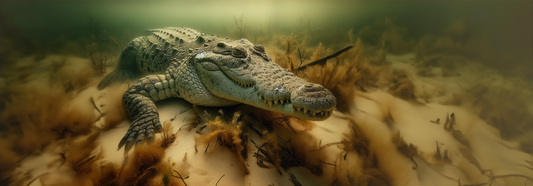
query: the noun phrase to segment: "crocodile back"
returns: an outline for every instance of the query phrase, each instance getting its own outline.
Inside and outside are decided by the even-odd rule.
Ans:
[[[196,48],[198,44],[194,42],[198,39],[197,38],[205,34],[193,29],[181,27],[167,27],[165,28],[148,30],[151,34],[151,35],[143,37],[141,46],[137,52],[136,60],[138,69],[145,73],[160,73],[164,72],[172,61],[186,57],[189,48]]]
[[[144,75],[151,74],[163,74],[171,64],[175,62],[179,66],[179,62],[183,62],[186,57],[191,53],[208,46],[216,41],[228,40],[228,38],[219,38],[214,35],[207,35],[194,29],[182,27],[167,27],[165,28],[148,30],[150,35],[136,38],[124,49],[121,55],[116,69],[105,77],[98,86],[100,90],[108,86],[113,83],[119,83],[140,78]]]

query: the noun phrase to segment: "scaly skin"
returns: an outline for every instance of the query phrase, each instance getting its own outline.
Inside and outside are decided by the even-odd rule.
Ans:
[[[123,97],[124,108],[133,123],[119,144],[119,149],[125,145],[126,152],[136,143],[141,143],[146,137],[150,142],[154,137],[154,133],[161,131],[161,126],[158,113],[154,102],[171,97],[180,97],[193,104],[205,106],[228,106],[242,103],[283,114],[310,120],[325,120],[330,116],[336,104],[336,99],[329,90],[320,85],[307,82],[273,62],[262,46],[254,45],[246,39],[232,40],[204,34],[190,28],[165,28],[152,30],[153,35],[134,39],[123,52],[116,70],[105,77],[97,88],[102,89],[112,83],[140,77],[146,75],[131,86],[125,93]]]

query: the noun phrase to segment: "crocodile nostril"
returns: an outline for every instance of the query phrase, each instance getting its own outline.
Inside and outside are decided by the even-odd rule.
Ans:
[[[324,91],[325,88],[320,85],[314,84],[305,84],[302,88],[301,86],[302,91],[306,93],[315,92]]]

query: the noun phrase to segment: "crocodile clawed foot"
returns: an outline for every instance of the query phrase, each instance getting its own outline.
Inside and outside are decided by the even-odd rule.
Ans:
[[[128,152],[132,148],[134,144],[136,145],[144,141],[150,143],[154,141],[154,134],[157,133],[162,132],[162,126],[159,120],[159,116],[156,112],[151,114],[141,115],[141,116],[133,120],[132,124],[125,135],[121,140],[118,146],[118,149],[125,145],[125,152]],[[147,138],[147,140],[144,139]]]

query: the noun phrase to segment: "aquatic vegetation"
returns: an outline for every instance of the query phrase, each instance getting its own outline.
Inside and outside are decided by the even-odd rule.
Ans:
[[[407,28],[401,27],[394,23],[393,19],[386,17],[388,18],[384,18],[378,19],[371,25],[365,27],[358,31],[358,37],[362,42],[365,47],[367,57],[369,57],[380,53],[389,53],[399,55],[411,52],[414,48],[415,44],[415,40],[408,38],[408,32]]]
[[[526,86],[518,81],[514,83],[506,83],[506,87],[485,83],[479,83],[464,89],[459,95],[452,97],[452,99],[443,101],[444,104],[456,105],[466,107],[479,114],[480,117],[499,130],[502,138],[513,141],[521,141],[521,149],[527,152],[533,152],[532,146],[533,140],[531,140],[532,135],[530,132],[531,127],[530,123],[533,122],[531,117],[530,104],[523,101],[526,100],[531,99],[530,94],[523,92],[513,90],[518,86],[522,87]],[[462,82],[460,86],[464,86]]]
[[[353,119],[348,118],[350,132],[346,133],[342,141],[338,143],[343,151],[344,152],[338,155],[335,168],[336,178],[335,184],[340,185],[389,185],[387,178],[383,172],[379,168],[379,163],[375,153],[370,146],[369,140],[358,126]],[[331,145],[328,144],[324,146]]]
[[[102,76],[106,73],[108,61],[110,60],[110,56],[106,55],[107,54],[99,53],[95,52],[95,46],[93,46],[97,44],[91,44],[93,45],[89,45],[88,50],[89,48],[89,54],[92,66],[92,67],[97,75]]]
[[[416,101],[415,89],[415,85],[413,83],[409,78],[404,70],[400,70],[394,69],[396,70],[393,70],[389,77],[390,86],[388,90],[388,92],[397,97],[406,100],[412,101]]]
[[[207,122],[206,124],[210,131],[207,135],[203,137],[203,143],[207,145],[205,151],[207,153],[209,149],[210,144],[214,139],[214,146],[219,145],[227,147],[231,149],[237,156],[242,164],[243,170],[245,174],[249,174],[249,170],[246,165],[244,161],[247,157],[248,152],[247,151],[247,132],[245,131],[246,125],[241,121],[239,121],[241,116],[239,113],[235,113],[232,118],[230,122],[224,122],[221,117],[217,117],[213,120]]]
[[[164,154],[164,148],[158,147],[159,146],[154,147],[150,145],[141,145],[134,150],[132,158],[130,163],[126,163],[118,178],[118,182],[122,184],[132,183],[132,185],[146,185],[151,183],[153,178],[163,170],[161,165]]]
[[[501,75],[507,73],[502,71],[490,70],[485,66],[494,67],[501,65],[501,61],[512,60],[503,58],[481,37],[471,34],[472,30],[464,19],[458,19],[443,27],[442,32],[434,34],[427,34],[419,38],[407,39],[408,30],[395,25],[393,19],[377,20],[375,25],[367,26],[359,32],[359,37],[362,41],[365,49],[365,56],[370,64],[382,65],[386,68],[390,62],[385,62],[390,55],[400,56],[406,52],[414,52],[414,59],[410,65],[416,70],[414,75],[398,69],[384,70],[390,72],[384,87],[392,94],[402,99],[430,103],[436,100],[443,104],[447,104],[466,107],[478,114],[483,119],[500,130],[504,139],[521,141],[523,150],[531,152],[531,134],[523,131],[530,131],[533,116],[530,105],[525,105],[523,100],[531,100],[531,93],[526,91],[518,91],[519,87],[530,87],[524,80],[520,80],[519,74],[503,79]],[[440,82],[431,82],[439,85],[443,88],[428,89],[428,83],[420,86],[420,82],[433,77],[444,79]],[[455,81],[459,90],[449,89],[448,81]],[[403,52],[394,50],[392,46],[403,46],[410,49]],[[477,69],[484,72],[485,76],[475,75],[469,69]],[[490,75],[493,81],[488,80]],[[440,100],[439,97],[447,97]]]
[[[78,181],[85,179],[89,179],[94,183],[100,185],[179,185],[177,178],[173,176],[176,171],[172,168],[174,164],[164,160],[165,154],[165,148],[175,141],[175,136],[170,132],[173,129],[169,123],[164,124],[165,131],[161,139],[158,139],[155,143],[139,145],[133,152],[131,156],[126,155],[122,167],[113,163],[106,163],[103,159],[103,152],[98,153],[95,138],[88,138],[87,142],[95,144],[91,146],[83,145],[79,145],[70,149],[70,152],[76,152],[75,157],[79,157],[80,163],[73,164],[73,169],[77,175],[83,176]],[[97,154],[92,156],[95,150]],[[70,158],[67,153],[67,160]],[[76,149],[82,149],[82,152]],[[180,169],[181,172],[186,171]],[[162,180],[166,177],[166,181]]]
[[[408,174],[423,175],[433,172],[438,173],[442,179],[441,183],[452,181],[456,183],[460,180],[463,184],[469,180],[471,184],[477,184],[493,182],[504,183],[509,183],[532,178],[525,176],[528,168],[510,168],[508,163],[529,167],[523,159],[531,159],[529,155],[515,148],[510,148],[502,143],[513,145],[499,138],[497,130],[465,110],[454,107],[450,107],[433,104],[429,104],[423,107],[397,99],[393,99],[389,96],[375,94],[367,98],[377,103],[381,109],[393,118],[392,123],[384,122],[386,118],[382,119],[381,129],[383,133],[392,136],[391,140],[401,153],[410,158],[410,162],[413,172]],[[434,110],[454,110],[454,113],[445,115],[445,119],[438,119],[425,122],[410,114],[418,112],[423,108]],[[375,115],[375,112],[364,113],[371,110],[363,109],[354,119],[366,135],[368,132],[372,133],[379,128],[375,121],[366,121],[367,115]],[[497,179],[490,172],[498,170],[501,174],[512,173],[518,177],[508,180]],[[389,177],[390,180],[417,182],[423,183],[424,180],[407,176],[403,179]],[[381,164],[389,160],[383,153],[376,153]],[[454,171],[449,171],[452,167],[462,169],[467,175],[461,175]],[[513,158],[509,156],[502,158],[502,154],[513,154]],[[390,176],[390,170],[380,169]],[[410,126],[415,127],[419,130],[407,130]],[[501,166],[507,167],[506,171],[502,171]],[[369,106],[369,103],[357,103]],[[403,164],[404,171],[409,171]],[[379,141],[371,140],[371,144]],[[398,171],[395,176],[401,175]],[[425,142],[419,139],[426,139]],[[380,147],[380,151],[385,150]],[[407,163],[404,159],[402,163]]]
[[[243,14],[240,15],[242,16],[238,17],[240,18],[234,17],[234,20],[236,27],[237,30],[235,35],[236,35],[240,38],[245,38],[247,36],[246,33],[246,25],[247,24],[243,25]]]
[[[94,149],[98,146],[97,139],[101,133],[98,132],[94,132],[89,135],[84,139],[76,140],[72,141],[64,155],[66,161],[69,167],[71,167],[73,171],[82,176],[90,175],[91,172],[96,169],[97,164],[94,162],[102,158],[103,154],[100,152],[93,153]]]
[[[253,154],[257,159],[257,163],[260,167],[267,168],[275,167],[280,175],[282,169],[290,173],[287,168],[302,166],[307,168],[312,173],[319,176],[323,175],[324,163],[320,160],[325,158],[324,152],[319,149],[319,144],[312,137],[309,133],[309,129],[313,126],[300,122],[300,124],[296,118],[289,117],[285,117],[272,113],[271,118],[267,117],[267,118],[260,117],[258,120],[261,125],[253,125],[260,128],[255,131],[260,131],[259,129],[264,128],[263,132],[259,134],[262,138],[261,144],[255,144],[258,151]]]
[[[263,139],[260,145],[252,141],[257,148],[257,152],[253,153],[259,166],[265,168],[275,167],[281,175],[281,169],[286,170],[291,167],[302,166],[306,167],[313,173],[317,175],[322,175],[322,168],[323,164],[319,159],[325,155],[318,150],[318,143],[309,140],[310,136],[305,132],[312,128],[312,124],[308,121],[288,116],[284,116],[278,113],[252,108],[247,108],[253,112],[242,114],[238,113],[234,113],[232,119],[223,119],[220,115],[205,123],[209,131],[198,140],[206,146],[205,153],[214,153],[212,151],[216,151],[216,145],[228,148],[238,157],[245,174],[251,173],[245,162],[248,157],[250,147],[248,147],[249,139],[249,128],[256,132]]]
[[[2,167],[2,179],[8,179],[11,172],[22,158],[37,152],[42,152],[44,147],[57,140],[75,137],[88,134],[96,117],[93,112],[93,106],[89,101],[91,90],[83,90],[94,80],[89,65],[89,61],[72,57],[49,56],[39,61],[34,61],[33,57],[23,58],[14,68],[19,70],[11,70],[3,69],[0,88],[0,93],[3,99],[0,100],[1,109],[0,118],[2,151],[0,163]]]
[[[15,183],[20,183],[24,180],[31,178],[11,173],[24,157],[48,151],[49,146],[59,146],[61,161],[66,163],[76,175],[72,183],[85,182],[90,179],[94,183],[103,183],[107,179],[119,179],[113,174],[118,174],[120,169],[117,165],[109,164],[100,167],[99,163],[104,156],[103,152],[95,151],[99,145],[98,141],[100,130],[92,130],[94,122],[99,120],[93,111],[102,109],[101,115],[105,116],[104,131],[110,129],[122,121],[125,117],[122,107],[121,98],[121,94],[112,91],[107,94],[108,105],[96,105],[92,96],[95,90],[86,86],[96,83],[92,73],[90,61],[71,57],[49,56],[38,62],[33,62],[33,58],[25,58],[16,68],[24,70],[3,73],[3,82],[0,92],[5,99],[1,99],[2,111],[0,118],[2,125],[2,137],[0,141],[2,150],[2,179]],[[146,153],[152,152],[159,157],[164,156],[160,151],[154,152],[149,150],[145,152],[141,150],[140,154],[133,157],[133,161],[140,157],[142,162],[153,157]],[[55,183],[59,180],[53,178],[57,173],[46,173],[35,178],[47,183]],[[175,139],[169,134],[160,142],[163,149]],[[125,87],[112,87],[120,92]],[[128,182],[125,178],[120,182]],[[35,65],[29,68],[25,65]],[[26,78],[19,78],[22,74]],[[60,145],[65,142],[69,145]],[[45,65],[49,68],[41,68]],[[132,165],[134,169],[139,168]]]

